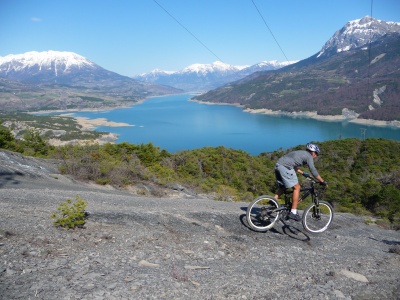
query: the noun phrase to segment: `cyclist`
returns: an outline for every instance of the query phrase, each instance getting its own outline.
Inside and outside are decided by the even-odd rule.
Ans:
[[[293,187],[293,196],[291,212],[288,217],[296,221],[302,220],[300,216],[297,212],[297,208],[301,187],[297,179],[296,171],[306,177],[311,176],[297,167],[307,164],[311,174],[321,183],[319,184],[328,185],[319,174],[314,165],[314,159],[317,158],[320,153],[320,148],[316,144],[308,143],[306,146],[306,150],[301,150],[293,151],[281,157],[277,162],[275,168],[275,174],[279,187],[277,193],[274,197],[277,199],[282,195],[285,189]]]

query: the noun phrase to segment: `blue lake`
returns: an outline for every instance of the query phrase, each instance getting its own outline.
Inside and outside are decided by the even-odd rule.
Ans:
[[[345,122],[331,122],[319,121],[307,118],[296,118],[258,114],[244,113],[241,108],[227,105],[209,105],[188,101],[194,95],[186,94],[169,96],[152,98],[132,107],[102,112],[75,112],[73,116],[86,117],[90,119],[105,118],[111,121],[128,123],[135,126],[123,127],[105,127],[101,126],[95,129],[119,134],[119,138],[116,142],[128,142],[134,144],[151,143],[172,153],[182,150],[187,150],[209,146],[223,146],[245,151],[253,155],[257,155],[263,152],[270,152],[280,148],[284,149],[312,141],[316,142],[350,137],[358,138],[369,137],[400,140],[400,128],[370,126]]]

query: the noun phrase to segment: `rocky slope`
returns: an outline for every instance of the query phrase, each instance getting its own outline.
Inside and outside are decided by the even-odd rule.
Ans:
[[[248,228],[245,218],[247,203],[216,202],[206,198],[175,192],[168,198],[153,198],[140,196],[124,191],[77,182],[58,174],[56,162],[23,157],[17,154],[0,151],[0,299],[253,299],[397,299],[400,292],[400,233],[365,224],[362,217],[338,213],[327,232],[316,236],[307,234],[298,223],[279,223],[274,230],[264,233],[254,232]],[[50,215],[66,198],[75,199],[77,194],[86,199],[91,214],[84,229],[66,231],[53,227]]]

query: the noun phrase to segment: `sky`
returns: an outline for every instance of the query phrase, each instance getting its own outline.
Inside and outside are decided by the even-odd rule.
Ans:
[[[349,21],[369,16],[386,21],[400,22],[400,0],[215,0],[0,0],[0,57],[12,54],[20,54],[31,51],[64,51],[73,52],[85,57],[105,69],[127,76],[132,76],[158,69],[169,71],[178,71],[192,64],[209,64],[218,61],[237,66],[250,65],[272,60],[285,61],[301,60],[316,54],[335,32],[340,29]]]

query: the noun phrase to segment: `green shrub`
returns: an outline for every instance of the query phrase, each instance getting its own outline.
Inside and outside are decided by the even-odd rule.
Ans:
[[[13,135],[9,129],[1,126],[1,120],[0,123],[0,148],[4,148],[7,149],[11,148],[12,150],[12,147],[10,147],[15,140]]]
[[[58,227],[63,227],[67,229],[73,229],[76,227],[82,228],[85,223],[85,216],[86,214],[85,209],[87,205],[87,202],[77,195],[75,204],[71,199],[67,199],[65,202],[60,204],[57,209],[58,212],[54,212],[51,217],[54,221],[54,225]]]
[[[30,130],[26,131],[23,137],[24,140],[25,152],[26,155],[42,155],[46,156],[48,153],[50,148],[51,148],[47,141],[42,137],[39,131],[35,129],[36,130]]]
[[[237,190],[235,188],[225,185],[219,185],[217,188],[215,200],[220,201],[228,201],[228,202],[240,200],[238,198]]]

